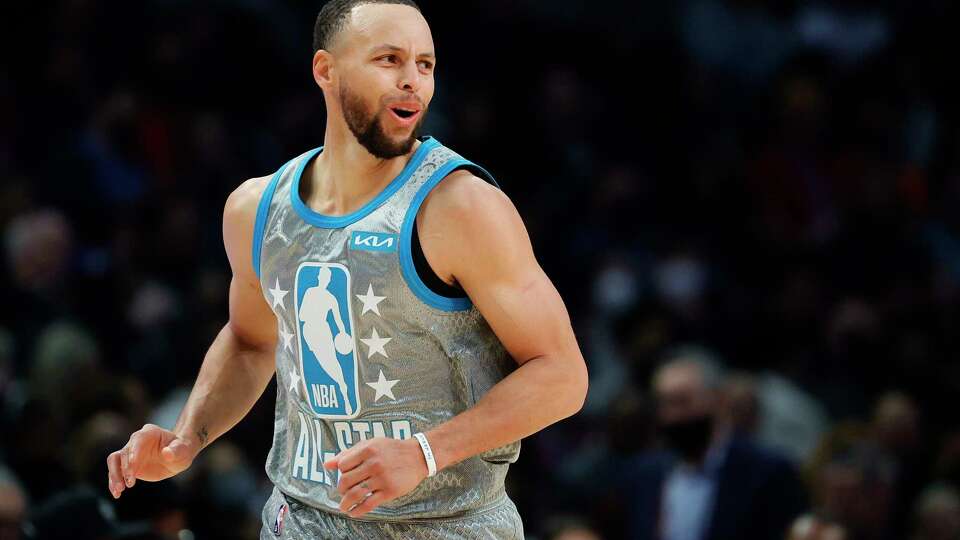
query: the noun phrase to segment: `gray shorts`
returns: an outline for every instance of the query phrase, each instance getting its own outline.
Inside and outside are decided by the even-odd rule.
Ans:
[[[348,540],[381,539],[414,540],[422,539],[441,540],[523,540],[523,525],[514,503],[508,498],[493,508],[466,517],[401,521],[378,521],[348,518],[312,507],[286,496],[276,486],[263,508],[260,540]],[[282,529],[278,534],[274,532],[281,505],[286,505],[282,517]]]

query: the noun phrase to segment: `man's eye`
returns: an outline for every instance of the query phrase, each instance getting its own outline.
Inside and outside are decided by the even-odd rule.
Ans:
[[[381,57],[380,60],[385,60],[391,63],[395,62],[397,58],[396,55],[388,55]]]
[[[419,63],[424,69],[428,70],[432,68],[432,64],[430,62],[424,61],[422,61]]]

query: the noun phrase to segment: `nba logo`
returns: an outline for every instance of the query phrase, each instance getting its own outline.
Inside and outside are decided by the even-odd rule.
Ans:
[[[286,504],[282,504],[278,510],[277,516],[275,520],[274,527],[273,531],[275,536],[281,536],[283,530],[284,518],[287,508]]]
[[[359,413],[358,366],[355,341],[355,330],[350,299],[351,277],[348,267],[337,263],[303,262],[297,270],[295,286],[296,327],[303,384],[309,404],[316,415],[325,418],[353,418]]]

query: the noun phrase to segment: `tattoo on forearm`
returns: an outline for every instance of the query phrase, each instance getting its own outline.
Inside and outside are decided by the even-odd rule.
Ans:
[[[196,434],[199,439],[201,443],[201,448],[205,447],[209,438],[209,434],[206,426],[202,426],[197,430]]]

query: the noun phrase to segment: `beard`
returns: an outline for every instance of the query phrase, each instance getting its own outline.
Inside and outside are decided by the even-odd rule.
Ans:
[[[368,112],[367,108],[361,97],[350,90],[342,81],[340,87],[340,99],[345,121],[359,143],[372,155],[381,159],[390,159],[409,153],[418,135],[427,112],[426,107],[421,111],[420,117],[414,126],[409,137],[398,141],[393,140],[386,134],[380,119],[380,111]]]

